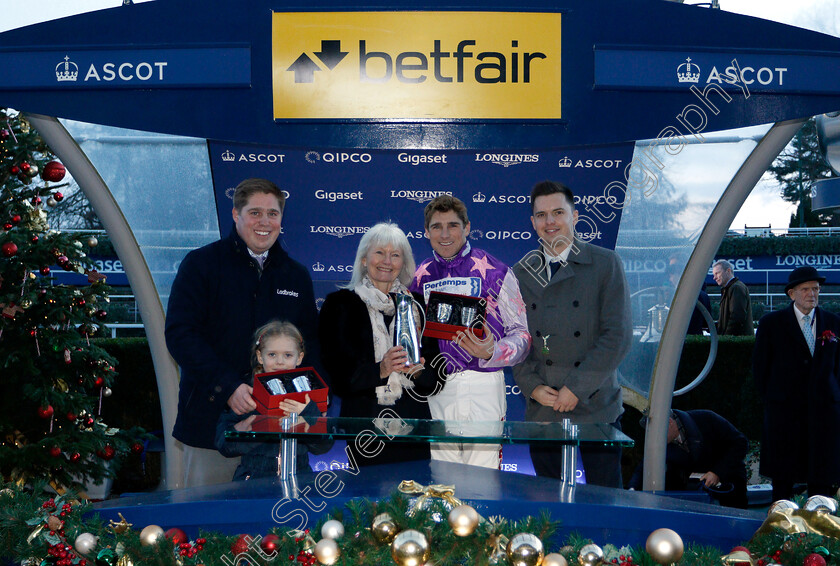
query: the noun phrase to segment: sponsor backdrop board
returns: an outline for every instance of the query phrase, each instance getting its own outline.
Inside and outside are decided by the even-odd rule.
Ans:
[[[226,236],[233,227],[231,214],[233,189],[243,178],[260,177],[271,179],[287,193],[281,241],[292,256],[310,269],[319,306],[325,296],[350,279],[356,251],[362,235],[377,222],[389,220],[398,224],[408,235],[417,264],[432,254],[424,233],[423,208],[435,195],[451,194],[466,202],[471,223],[470,244],[484,249],[510,265],[538,246],[530,221],[530,190],[536,182],[548,179],[564,182],[575,191],[581,221],[577,224],[580,237],[613,250],[622,213],[614,189],[609,192],[612,207],[606,203],[605,188],[613,182],[625,182],[625,169],[632,159],[633,143],[534,152],[484,151],[417,151],[291,148],[210,142],[209,147],[221,235]],[[504,448],[504,470],[534,473],[526,446],[509,446]],[[524,399],[507,371],[508,420],[524,420]],[[316,459],[318,468],[346,466],[342,447]],[[604,221],[607,211],[616,214],[609,223]],[[337,413],[337,404],[330,411]]]

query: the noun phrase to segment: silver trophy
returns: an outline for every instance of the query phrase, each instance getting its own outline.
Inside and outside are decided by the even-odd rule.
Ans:
[[[420,342],[418,332],[418,326],[413,307],[414,303],[414,299],[410,294],[402,293],[397,293],[392,295],[395,305],[395,318],[394,322],[395,340],[395,345],[401,346],[406,350],[408,357],[406,364],[407,366],[419,363],[420,359]]]
[[[446,303],[439,303],[437,306],[437,322],[445,324],[448,324],[453,310],[453,305]]]
[[[477,307],[468,307],[466,306],[461,308],[460,314],[461,316],[461,322],[462,326],[467,327],[471,327],[476,319],[477,311]]]

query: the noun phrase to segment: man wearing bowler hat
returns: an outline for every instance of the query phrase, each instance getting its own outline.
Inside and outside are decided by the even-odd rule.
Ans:
[[[840,342],[840,317],[817,307],[820,285],[826,281],[812,266],[802,266],[791,271],[785,290],[792,302],[787,308],[767,314],[759,322],[753,357],[754,379],[764,403],[764,417],[761,450],[760,473],[773,479],[773,501],[792,498],[794,483],[807,482],[809,495],[832,495],[840,480]]]

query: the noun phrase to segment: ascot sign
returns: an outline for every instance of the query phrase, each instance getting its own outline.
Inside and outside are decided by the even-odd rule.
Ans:
[[[560,95],[561,77],[560,40],[562,15],[555,13],[386,12],[294,13],[274,12],[272,25],[273,97],[275,119],[483,119],[561,119]],[[478,29],[474,23],[479,16],[483,25]]]

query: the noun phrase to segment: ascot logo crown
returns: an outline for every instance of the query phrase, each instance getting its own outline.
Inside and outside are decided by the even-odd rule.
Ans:
[[[222,160],[226,162],[230,162],[235,160],[235,154],[230,151],[231,150],[226,150],[221,156]]]
[[[479,191],[479,192],[475,194],[472,198],[473,202],[477,203],[481,203],[485,202],[486,198],[484,194]]]
[[[56,78],[58,82],[67,82],[65,81],[76,82],[78,75],[78,66],[73,62],[69,60],[69,56],[65,56],[64,61],[58,64],[55,69]]]
[[[558,162],[558,166],[562,168],[568,168],[572,166],[572,161],[568,156],[564,156],[564,158]]]
[[[677,67],[677,75],[679,83],[698,83],[700,78],[700,69],[698,65],[691,63],[690,57],[687,57],[686,62]]]
[[[313,271],[318,272],[322,272],[325,270],[325,266],[318,261],[312,266]]]

